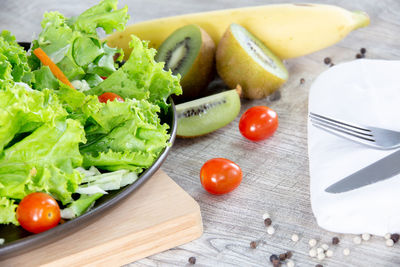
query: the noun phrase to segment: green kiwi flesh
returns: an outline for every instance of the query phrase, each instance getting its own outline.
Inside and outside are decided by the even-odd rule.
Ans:
[[[198,97],[200,93],[207,85],[211,80],[213,76],[213,70],[215,51],[215,44],[209,35],[197,25],[186,25],[172,33],[161,45],[158,49],[155,59],[158,62],[165,62],[164,70],[171,70],[174,75],[181,74],[181,85],[184,93],[179,97],[174,99],[177,103],[194,99]]]
[[[165,62],[165,71],[170,69],[174,75],[180,74],[183,78],[189,70],[191,66],[195,60],[200,50],[201,44],[201,33],[199,29],[194,25],[188,25],[179,29],[174,32],[161,44],[155,57],[156,61],[161,61]]]
[[[178,137],[194,137],[204,135],[223,127],[233,121],[239,113],[241,106],[239,92],[235,89],[201,98],[191,101],[176,105],[176,111],[178,119],[177,134]]]
[[[247,52],[249,54],[254,55],[254,59],[258,64],[262,66],[268,71],[274,74],[280,78],[287,78],[287,72],[285,67],[280,59],[275,55],[257,38],[240,25],[236,24],[232,24],[231,28],[233,34],[241,45]]]
[[[257,38],[243,27],[237,24],[231,24],[222,38],[218,46],[216,54],[216,63],[217,71],[220,76],[228,86],[235,86],[239,83],[243,89],[243,95],[245,98],[256,99],[265,97],[277,90],[288,78],[288,72],[282,61]]]

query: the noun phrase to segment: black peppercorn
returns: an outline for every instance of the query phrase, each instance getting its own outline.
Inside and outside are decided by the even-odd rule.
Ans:
[[[265,226],[270,226],[272,224],[272,220],[270,218],[266,218],[264,221]]]
[[[339,244],[340,241],[338,237],[333,237],[332,240],[332,244],[335,245]]]
[[[305,83],[305,79],[303,78],[300,79],[300,84],[304,84]]]
[[[361,48],[360,50],[361,54],[365,54],[366,52],[366,48]]]
[[[364,55],[359,53],[357,55],[356,53],[356,58],[359,59],[364,57]]]
[[[282,261],[285,261],[287,258],[286,253],[281,254],[279,255],[279,259]]]
[[[286,258],[289,259],[293,256],[291,255],[293,255],[291,251],[287,251],[289,252],[286,252]]]
[[[279,259],[277,255],[273,254],[272,254],[269,259],[270,259],[270,262],[274,262],[272,261],[277,260],[279,261]]]
[[[324,62],[327,66],[328,65],[331,63],[331,58],[330,57],[326,57],[325,59],[324,57]]]
[[[195,264],[196,262],[196,258],[194,257],[190,257],[188,261],[190,264]]]
[[[318,264],[314,267],[323,267],[323,265],[322,264]]]
[[[257,246],[257,242],[255,241],[251,241],[250,243],[250,247],[253,249],[255,249]]]
[[[392,242],[397,243],[399,241],[400,237],[400,235],[396,233],[395,234],[391,234],[391,237],[390,238],[394,241]]]

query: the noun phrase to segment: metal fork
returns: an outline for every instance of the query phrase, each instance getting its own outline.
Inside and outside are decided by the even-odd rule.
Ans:
[[[392,149],[400,147],[400,132],[387,129],[351,123],[331,118],[311,112],[310,111],[309,116],[313,125],[318,128],[325,131],[338,136],[344,138],[373,147],[377,149]]]

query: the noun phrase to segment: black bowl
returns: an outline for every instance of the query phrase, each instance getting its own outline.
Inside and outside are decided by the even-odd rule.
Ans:
[[[26,231],[21,227],[13,225],[0,225],[0,238],[5,238],[5,243],[0,246],[0,260],[23,253],[38,247],[53,242],[62,238],[72,231],[76,231],[86,226],[92,222],[94,218],[101,219],[101,215],[107,210],[116,205],[137,189],[157,171],[166,158],[175,139],[177,123],[175,108],[173,101],[170,97],[169,100],[170,106],[166,115],[161,112],[160,117],[162,123],[166,123],[170,126],[169,133],[171,146],[167,146],[158,157],[151,167],[144,171],[134,183],[118,190],[111,191],[97,200],[94,207],[89,211],[77,218],[70,220],[47,231],[37,234],[32,234]]]

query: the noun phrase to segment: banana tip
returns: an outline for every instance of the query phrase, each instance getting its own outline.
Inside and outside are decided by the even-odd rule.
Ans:
[[[367,26],[369,25],[370,21],[369,15],[366,12],[362,11],[355,11],[354,13],[353,11],[353,16],[355,23],[354,29],[356,29]]]

